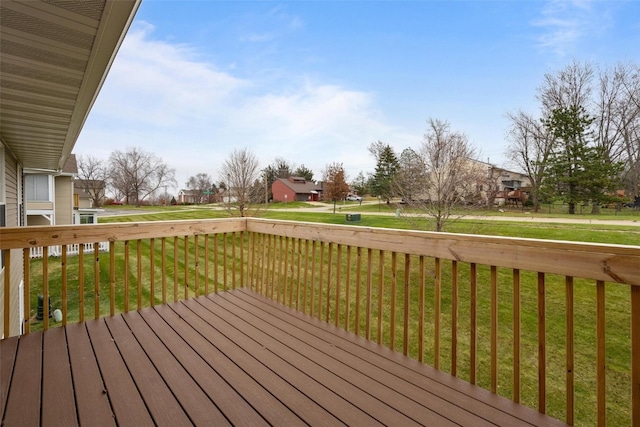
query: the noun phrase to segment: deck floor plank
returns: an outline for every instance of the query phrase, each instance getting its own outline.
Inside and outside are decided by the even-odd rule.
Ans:
[[[265,426],[269,424],[245,401],[243,397],[226,382],[190,345],[191,334],[180,335],[170,327],[155,309],[148,308],[140,311],[141,316],[173,355],[181,364],[209,397],[220,409],[233,425]]]
[[[184,368],[176,359],[145,322],[138,312],[129,312],[122,316],[143,349],[150,361],[169,387],[172,393],[185,411],[192,422],[197,425],[214,425],[219,426],[230,425],[225,417]]]
[[[473,385],[384,347],[317,319],[276,303],[265,297],[245,289],[239,289],[235,292],[221,295],[228,299],[239,299],[261,310],[265,310],[269,315],[302,329],[309,333],[308,343],[325,342],[335,348],[356,356],[357,360],[362,360],[375,365],[381,370],[418,386],[428,392],[434,393],[450,402],[464,402],[463,410],[477,414],[498,425],[516,425],[520,422],[530,425],[567,425],[562,422]],[[255,308],[249,310],[254,312]]]
[[[308,424],[321,426],[326,425],[335,425],[338,421],[334,416],[305,395],[301,393],[276,373],[263,364],[263,357],[269,356],[269,352],[262,348],[255,353],[250,353],[236,343],[240,336],[227,337],[197,314],[203,314],[204,318],[208,317],[205,309],[193,300],[188,300],[175,306],[179,315],[183,316],[187,321],[193,325],[212,343],[259,383],[265,385],[270,393],[293,411]]]
[[[340,392],[344,393],[342,389],[349,388],[349,385],[332,376],[331,372],[298,355],[284,354],[276,349],[277,343],[268,337],[258,337],[255,332],[245,328],[233,329],[239,327],[235,321],[232,326],[228,322],[232,318],[216,308],[212,308],[207,299],[197,299],[209,313],[200,312],[207,316],[219,317],[223,321],[215,321],[221,332],[228,336],[235,336],[236,342],[246,350],[253,354],[262,353],[259,359],[299,390],[303,390],[306,395],[346,424],[351,425],[364,425],[371,426],[381,424],[369,412],[363,411],[358,403],[362,401],[363,393],[359,390],[348,390],[351,401],[344,399]],[[388,419],[409,424],[411,420],[407,419],[400,413],[388,411]],[[369,401],[369,405],[381,403]],[[319,381],[318,376],[324,376],[323,380]]]
[[[275,397],[260,383],[250,376],[202,335],[199,331],[203,325],[188,322],[185,318],[177,313],[178,309],[182,303],[174,303],[170,305],[156,306],[155,309],[158,313],[171,327],[176,333],[180,335],[203,360],[222,378],[256,411],[271,425],[279,425],[296,426],[304,424],[296,414]],[[189,315],[188,309],[184,314]]]
[[[155,423],[159,425],[175,426],[192,424],[190,420],[171,392],[164,380],[157,371],[121,316],[105,317],[106,323],[141,395]]]
[[[7,398],[14,367],[14,366],[19,338],[16,336],[0,341],[0,420],[2,419],[6,405]]]
[[[320,360],[314,360],[291,349],[299,350],[306,344],[290,336],[286,339],[275,331],[270,330],[273,334],[264,333],[256,326],[263,321],[249,318],[242,322],[234,321],[233,326],[243,333],[255,340],[254,346],[262,346],[274,355],[275,360],[287,361],[290,367],[282,369],[278,371],[291,372],[299,369],[311,378],[298,386],[308,391],[309,380],[325,386],[327,391],[314,396],[317,402],[332,412],[346,423],[350,425],[359,421],[363,424],[372,423],[363,416],[376,418],[379,422],[387,425],[391,424],[414,425],[419,424],[411,418],[416,416],[416,412],[421,412],[424,408],[415,405],[411,406],[410,411],[403,412],[396,409],[389,403],[396,398],[387,387],[370,383],[365,386],[353,385],[357,380],[347,372],[346,379],[336,374],[336,371],[351,370],[345,366],[337,366],[326,356]],[[211,311],[227,322],[236,317],[238,313],[228,312],[223,306],[214,304],[211,300],[199,299],[199,303],[203,304]],[[428,418],[431,422],[446,425],[448,420],[431,411]],[[327,392],[336,397],[330,402],[322,401],[327,396]],[[334,405],[333,401],[340,402],[341,406]],[[252,344],[243,342],[244,348]],[[280,343],[281,339],[285,339],[286,343]],[[270,367],[274,365],[273,361],[269,363]],[[226,333],[233,334],[232,330]]]
[[[79,423],[84,425],[111,426],[115,425],[115,421],[104,384],[86,328],[86,323],[78,323],[65,326],[70,361],[71,373],[73,381]]]
[[[94,348],[98,365],[101,372],[116,421],[120,425],[133,425],[142,427],[153,425],[153,421],[119,352],[113,339],[106,326],[104,319],[86,321],[87,330]]]
[[[9,393],[3,424],[9,426],[38,426],[40,422],[41,394],[42,341],[42,332],[37,332],[20,338],[18,345],[13,373],[11,381],[12,385],[11,390],[18,389]],[[20,385],[14,389],[13,385]]]
[[[77,415],[66,338],[65,328],[55,328],[43,333],[43,350],[42,397],[43,401],[42,410],[42,425],[62,425],[69,426],[78,425]]]
[[[302,330],[290,324],[278,320],[250,306],[240,307],[234,304],[227,298],[218,298],[215,303],[229,310],[236,316],[261,329],[270,331],[269,335],[300,352],[316,363],[321,364],[331,373],[342,377],[347,382],[377,398],[381,402],[402,414],[406,414],[419,423],[433,423],[444,424],[448,421],[452,423],[472,423],[479,426],[492,424],[472,413],[462,411],[434,394],[414,386],[385,372],[370,364],[363,363],[359,360],[335,347],[309,338]],[[293,336],[298,337],[298,342],[292,341]],[[368,412],[371,408],[364,407]],[[348,390],[344,392],[349,396]]]
[[[277,303],[247,289],[237,289],[57,328],[0,341],[0,381],[1,425],[9,427],[54,424],[143,426],[148,425],[306,425],[323,426],[346,425],[454,425],[477,426],[492,424],[504,426],[566,424],[446,374],[358,336]]]

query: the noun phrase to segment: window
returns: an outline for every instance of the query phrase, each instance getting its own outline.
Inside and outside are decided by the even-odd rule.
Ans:
[[[92,214],[81,214],[80,217],[80,224],[93,224],[94,222],[94,215]]]
[[[25,180],[25,185],[26,195],[27,201],[38,202],[51,201],[50,194],[50,181],[48,175],[26,175]]]

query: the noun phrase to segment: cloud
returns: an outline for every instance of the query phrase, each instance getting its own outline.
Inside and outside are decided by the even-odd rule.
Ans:
[[[404,134],[388,125],[376,106],[377,99],[374,94],[358,91],[292,74],[285,84],[240,78],[232,74],[233,70],[222,71],[203,54],[189,46],[155,39],[152,25],[138,23],[130,32],[119,53],[74,151],[79,155],[90,154],[106,160],[111,152],[136,147],[155,153],[177,172],[176,177],[181,189],[188,177],[203,172],[217,179],[221,164],[234,148],[248,147],[255,153],[264,168],[276,157],[282,157],[298,165],[304,164],[315,172],[318,179],[323,168],[334,161],[343,163],[349,175],[354,176],[361,170],[371,170],[374,165],[365,148],[376,139],[397,141],[405,147],[419,138]]]
[[[533,26],[542,29],[537,39],[540,48],[551,51],[560,56],[566,56],[573,50],[582,39],[605,28],[607,24],[602,14],[597,10],[596,6],[592,0],[548,0],[541,11],[541,17],[533,22]]]

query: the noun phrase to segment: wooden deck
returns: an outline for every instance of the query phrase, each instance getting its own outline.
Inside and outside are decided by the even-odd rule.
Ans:
[[[431,368],[376,344],[282,306],[245,288],[170,304],[7,339],[0,342],[0,396],[2,424],[6,426],[57,425],[205,425],[380,425],[505,425],[565,425],[560,422]]]

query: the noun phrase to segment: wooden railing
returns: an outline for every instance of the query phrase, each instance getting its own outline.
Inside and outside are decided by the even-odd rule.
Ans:
[[[460,378],[574,424],[640,425],[640,247],[591,244],[394,230],[253,219],[108,224],[93,226],[0,229],[0,245],[5,257],[5,268],[10,268],[11,249],[23,249],[26,256],[31,247],[63,246],[61,259],[31,261],[24,255],[24,333],[34,327],[50,327],[46,303],[42,323],[31,323],[36,291],[52,301],[54,308],[60,305],[64,323],[94,317],[246,285],[270,298],[407,355]],[[72,260],[64,254],[65,245],[110,241],[109,259],[80,254]],[[5,337],[11,318],[7,295],[12,291],[5,269]]]

